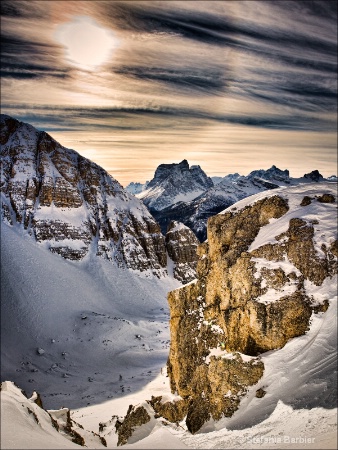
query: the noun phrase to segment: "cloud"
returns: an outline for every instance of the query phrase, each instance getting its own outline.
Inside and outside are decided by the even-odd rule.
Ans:
[[[187,69],[172,69],[165,67],[155,67],[151,68],[143,67],[121,67],[115,72],[121,75],[151,82],[155,82],[172,85],[173,89],[188,91],[198,91],[215,94],[219,92],[224,93],[227,86],[227,79],[224,71],[215,69],[207,70],[204,68],[193,70],[189,68]]]
[[[281,115],[261,114],[252,115],[224,113],[213,114],[187,108],[165,108],[161,109],[120,107],[112,108],[88,108],[36,106],[32,108],[27,105],[17,105],[3,104],[2,111],[7,114],[13,115],[20,120],[28,122],[46,131],[85,130],[107,129],[112,130],[145,130],[159,130],[172,129],[174,135],[174,128],[179,126],[185,129],[197,127],[201,129],[208,127],[212,124],[232,124],[269,129],[284,130],[295,130],[330,131],[336,129],[336,122],[326,117],[321,118],[296,115]],[[17,111],[25,111],[21,113],[12,114]]]
[[[0,7],[1,16],[5,18],[35,19],[34,20],[43,18],[46,14],[46,6],[41,1],[31,0],[29,2],[29,8],[27,0],[15,0],[14,2],[11,0],[2,0]]]
[[[197,156],[202,141],[208,140],[210,155],[215,147],[221,152],[221,143],[227,141],[229,128],[237,131],[236,142],[246,148],[250,147],[250,133],[275,133],[277,149],[283,132],[290,146],[296,133],[319,131],[331,146],[327,154],[335,161],[336,149],[332,143],[332,133],[336,133],[337,99],[337,6],[335,1],[221,1],[212,3],[205,1],[188,2],[134,1],[54,1],[2,0],[1,5],[1,61],[2,111],[50,132],[60,133],[63,138],[77,132],[80,140],[88,139],[88,133],[102,135],[95,143],[103,150],[102,136],[115,141],[115,152],[137,151],[144,152],[148,145],[154,153],[149,158],[155,160],[176,154],[182,159],[195,146]],[[74,69],[66,59],[65,49],[55,40],[55,29],[78,15],[87,15],[116,35],[120,44],[106,63],[92,71]],[[252,147],[259,157],[259,146]],[[125,167],[119,166],[120,173],[126,173]],[[110,167],[107,152],[104,161]],[[206,158],[204,149],[200,156]]]

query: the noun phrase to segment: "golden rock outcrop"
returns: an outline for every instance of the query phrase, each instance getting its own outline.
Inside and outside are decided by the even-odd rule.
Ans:
[[[211,218],[208,223],[208,241],[198,247],[197,279],[188,285],[169,293],[171,342],[168,366],[172,392],[180,395],[189,405],[186,421],[189,430],[194,433],[210,418],[217,420],[224,416],[231,416],[238,407],[242,396],[246,393],[249,386],[256,384],[263,374],[264,366],[259,355],[266,351],[283,347],[289,339],[302,335],[308,331],[311,313],[326,310],[327,303],[314,305],[305,288],[305,282],[320,286],[326,278],[337,274],[336,241],[322,246],[320,255],[314,243],[314,226],[320,222],[320,216],[315,224],[311,220],[290,216],[286,222],[288,228],[279,235],[260,240],[262,245],[252,245],[258,235],[266,226],[286,217],[289,210],[288,197],[281,195],[270,195],[237,211],[236,208]],[[318,196],[314,201],[332,203],[332,196]]]

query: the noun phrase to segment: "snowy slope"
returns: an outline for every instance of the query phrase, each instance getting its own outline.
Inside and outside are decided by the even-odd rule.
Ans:
[[[199,433],[193,436],[182,429],[184,425],[183,421],[179,427],[167,424],[166,429],[185,444],[194,448],[337,448],[337,440],[337,276],[326,279],[320,287],[305,281],[305,289],[314,304],[321,304],[328,299],[330,306],[326,312],[314,313],[311,318],[309,331],[303,336],[292,339],[281,349],[270,351],[261,355],[265,368],[264,374],[257,384],[251,387],[241,403],[239,408],[231,418],[225,418],[217,422],[211,421],[205,425]],[[301,217],[307,221],[316,220],[314,238],[315,248],[320,256],[323,251],[323,242],[329,247],[337,237],[337,203],[323,203],[318,200],[318,192],[337,195],[337,186],[331,183],[312,183],[260,193],[235,204],[229,210],[239,210],[265,197],[277,194],[288,199],[289,211],[278,220],[271,220],[269,224],[263,227],[251,246],[251,250],[266,243],[274,243],[274,237],[284,232],[291,217]],[[74,412],[74,417],[88,427],[93,427],[96,421],[107,420],[107,411],[112,409],[120,415],[125,415],[129,404],[137,404],[154,395],[165,395],[170,398],[168,380],[163,373],[136,395],[131,395],[124,399],[114,399],[109,402],[110,407],[102,405],[100,409],[93,407],[89,410],[81,409]],[[131,444],[129,448],[166,448],[167,442],[159,447],[154,443],[161,428],[159,423],[150,430],[148,438],[140,437],[138,442]],[[263,398],[256,398],[256,392],[260,387],[267,392]],[[306,206],[299,206],[305,196],[311,197],[311,203]],[[114,445],[114,436],[108,428],[106,439]],[[293,266],[287,260],[279,264]],[[273,263],[264,260],[266,267]],[[257,261],[258,269],[263,262]]]
[[[336,406],[337,386],[337,276],[327,281],[321,288],[309,287],[318,303],[329,298],[330,306],[326,312],[312,315],[310,330],[303,336],[292,339],[281,349],[268,352],[261,356],[266,370],[261,380],[249,389],[238,410],[231,418],[225,418],[218,422],[211,421],[197,434],[193,436],[184,430],[184,422],[178,426],[168,425],[164,428],[175,436],[172,447],[168,446],[168,436],[160,446],[156,440],[162,429],[160,422],[150,430],[148,438],[143,436],[136,442],[124,448],[174,448],[178,438],[191,448],[234,448],[238,449],[251,448],[303,448],[322,449],[337,448],[337,410]],[[129,404],[137,404],[154,395],[162,395],[169,399],[171,395],[168,381],[164,372],[135,395],[129,395],[123,399],[113,399],[105,405],[79,409],[74,412],[74,418],[88,428],[95,427],[95,423],[108,421],[111,410],[120,415],[125,415]],[[105,436],[112,448],[117,440],[111,429],[107,428]],[[255,394],[260,387],[267,392],[263,398],[257,398]],[[334,224],[331,220],[331,231]]]
[[[71,407],[71,418],[84,427],[83,434],[92,431],[98,433],[100,422],[108,424],[100,434],[106,439],[108,448],[116,448],[113,415],[124,416],[130,404],[142,403],[153,395],[162,395],[172,398],[165,369],[168,352],[168,310],[165,298],[166,291],[178,287],[178,282],[137,275],[129,270],[122,271],[104,260],[88,257],[80,262],[66,261],[39,247],[19,229],[2,225],[2,300],[7,295],[8,303],[2,302],[2,379],[15,380],[29,395],[34,390],[41,391],[45,408]],[[337,347],[337,278],[332,278],[319,287],[309,284],[306,288],[319,303],[328,298],[330,305],[325,313],[313,314],[310,329],[305,335],[291,340],[281,349],[268,352],[262,355],[266,371],[258,384],[250,389],[233,417],[216,422],[209,421],[201,432],[193,436],[184,429],[184,424],[163,426],[159,418],[154,426],[125,448],[305,448],[328,449],[337,447],[337,411],[336,407]],[[35,445],[39,441],[44,448],[72,448],[72,442],[65,447],[62,438],[49,431],[45,434],[32,424],[33,416],[26,411],[19,414],[22,400],[16,398],[18,392],[10,390],[7,394],[3,392],[2,443],[3,448],[42,448]],[[304,185],[277,191],[283,195],[293,191],[289,219],[305,195],[312,196],[317,185]],[[273,236],[283,231],[285,224],[283,220],[268,223],[259,233],[252,247],[273,240]],[[323,217],[324,228],[316,230],[318,252],[323,240],[336,233],[336,221]],[[320,212],[321,202],[313,201],[310,205],[303,207],[308,219],[316,218]],[[256,195],[230,207],[239,209],[267,195],[275,195],[277,190]],[[260,386],[267,392],[263,398],[256,398],[255,393]],[[337,187],[330,182],[327,186],[328,191],[335,192]],[[101,448],[89,440],[87,448]],[[46,352],[39,355],[36,348],[41,348]],[[334,210],[337,204],[326,205]]]
[[[35,389],[40,392],[47,408],[58,408],[66,404],[71,408],[93,402],[97,403],[125,390],[138,388],[154,376],[146,372],[158,373],[166,361],[169,338],[166,294],[170,289],[180,286],[179,282],[168,277],[160,279],[149,274],[138,275],[130,269],[123,270],[110,262],[89,254],[80,262],[67,261],[36,245],[34,241],[18,227],[12,228],[2,223],[1,234],[1,359],[2,380],[14,381],[28,392]],[[133,375],[133,388],[129,387]],[[44,354],[37,353],[39,348],[43,350]]]
[[[1,442],[5,445],[0,448],[43,449],[69,449],[78,448],[78,445],[72,442],[58,432],[52,425],[51,417],[31,399],[27,399],[13,383],[9,382],[2,383],[1,400]]]
[[[330,287],[327,292],[330,296],[331,305],[327,312],[313,315],[311,329],[305,336],[293,339],[282,349],[269,352],[262,356],[265,367],[265,373],[259,384],[251,388],[234,417],[215,423],[209,422],[200,433],[193,436],[182,429],[183,423],[178,427],[171,425],[164,428],[191,448],[230,448],[234,449],[267,448],[301,448],[324,449],[337,448],[336,372],[337,366],[336,354],[337,348],[337,298],[334,279]],[[167,380],[164,375],[160,375],[137,395],[130,395],[123,399],[112,400],[105,405],[80,409],[74,412],[74,418],[89,429],[100,421],[108,420],[111,410],[123,415],[131,403],[135,404],[153,395],[170,395]],[[156,444],[157,433],[162,429],[158,424],[148,437],[123,448],[177,448],[168,444],[168,436],[160,445]],[[256,398],[255,393],[258,387],[263,387],[268,393],[262,398]],[[114,445],[114,436],[108,434],[107,441]]]

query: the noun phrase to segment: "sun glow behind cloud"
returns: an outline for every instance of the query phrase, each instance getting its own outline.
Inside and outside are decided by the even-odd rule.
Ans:
[[[317,168],[326,177],[336,172],[337,66],[337,51],[336,2],[327,0],[275,2],[179,1],[66,1],[2,0],[1,32],[2,38],[2,54],[1,93],[2,111],[48,132],[59,141],[99,163],[124,185],[131,181],[144,181],[152,176],[157,165],[188,159],[190,164],[200,164],[209,175],[224,175],[230,171],[245,174],[257,168],[267,168],[273,164],[289,170],[294,177]]]
[[[110,30],[102,28],[95,20],[87,16],[75,16],[72,21],[59,25],[56,30],[55,35],[55,39],[65,47],[66,59],[72,64],[80,68],[89,70],[94,69],[108,61],[113,51],[118,45],[118,40]]]

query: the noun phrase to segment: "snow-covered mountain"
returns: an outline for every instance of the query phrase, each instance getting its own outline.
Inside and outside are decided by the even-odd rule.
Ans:
[[[1,120],[1,334],[2,379],[13,380],[26,390],[37,383],[44,398],[55,406],[65,397],[73,398],[76,405],[85,404],[87,398],[107,398],[103,391],[97,392],[95,380],[100,379],[106,391],[120,389],[120,376],[124,358],[132,360],[140,368],[139,381],[143,379],[144,367],[159,367],[165,361],[168,336],[166,295],[169,289],[179,286],[174,269],[182,264],[186,267],[187,280],[180,272],[180,282],[190,281],[196,266],[196,243],[192,244],[190,261],[176,253],[175,261],[167,257],[166,243],[158,225],[142,202],[127,192],[106,171],[74,151],[63,147],[47,134],[3,114]],[[170,246],[177,247],[187,233],[170,235]],[[148,338],[153,335],[158,337],[157,345],[149,345]],[[131,372],[138,373],[134,365],[130,363]],[[138,351],[144,362],[133,356]],[[60,385],[68,389],[55,390]]]
[[[125,187],[125,190],[130,193],[134,195],[138,194],[145,190],[149,182],[150,181],[146,181],[144,184],[137,182],[132,182]]]
[[[77,153],[62,146],[46,133],[37,130],[29,124],[23,123],[5,115],[1,115],[1,192],[2,202],[1,209],[2,219],[11,225],[19,224],[43,246],[67,259],[80,260],[91,252],[115,262],[120,266],[144,271],[149,269],[160,276],[166,266],[166,258],[165,241],[158,225],[142,202],[126,192],[119,183],[102,168]]]
[[[273,183],[279,182],[287,185],[291,183],[290,176],[288,169],[282,170],[273,165],[272,167],[266,170],[261,169],[252,171],[246,178],[254,180],[256,179],[267,180]],[[312,181],[317,181],[319,180],[312,179]],[[318,174],[319,175],[319,171],[316,171]],[[321,176],[322,180],[324,178]]]
[[[211,177],[214,183],[214,187],[215,186],[220,183],[226,180],[229,181],[233,181],[240,177],[241,176],[239,173],[235,173],[233,174],[229,174],[223,177],[219,176],[217,176]]]
[[[282,170],[273,165],[269,170],[256,170],[245,176],[241,176],[237,174],[231,174],[223,178],[223,180],[208,189],[192,201],[182,201],[171,205],[158,211],[152,211],[153,215],[160,225],[162,230],[165,230],[170,220],[176,220],[180,221],[193,230],[200,241],[202,242],[207,238],[206,230],[208,218],[216,214],[240,200],[260,192],[284,186],[288,186],[324,180],[320,173],[316,170],[299,178],[290,178],[288,170]]]
[[[147,371],[158,373],[166,361],[169,344],[167,290],[181,286],[180,282],[169,276],[159,278],[151,273],[124,269],[104,258],[98,257],[92,251],[82,260],[67,260],[52,253],[45,247],[37,244],[20,226],[10,226],[1,222],[1,379],[15,382],[28,393],[35,388],[42,396],[45,405],[49,408],[58,408],[64,405],[72,408],[106,400],[117,392],[128,391],[131,381],[140,387],[152,377]]]
[[[211,314],[224,307],[224,301],[194,304],[200,301],[203,278],[219,264],[223,271],[226,262],[233,257],[232,240],[239,245],[248,244],[241,234],[254,224],[251,214],[248,227],[241,227],[235,240],[231,239],[219,248],[216,235],[222,236],[228,226],[212,221],[213,232],[209,244],[205,243],[198,250],[199,281],[192,281],[184,290],[176,290],[182,284],[171,276],[177,274],[181,281],[187,273],[191,280],[195,275],[189,271],[196,266],[196,239],[182,223],[171,222],[165,239],[159,227],[144,205],[101,168],[72,151],[64,148],[48,135],[7,116],[1,116],[1,379],[14,381],[29,394],[39,390],[44,407],[55,411],[44,412],[37,404],[37,394],[27,400],[12,383],[2,384],[2,446],[5,448],[70,448],[82,442],[89,448],[116,448],[118,438],[114,427],[127,414],[129,404],[143,404],[151,420],[127,440],[134,448],[205,448],[207,441],[219,447],[249,448],[258,434],[269,437],[272,429],[296,437],[306,432],[315,438],[313,445],[335,449],[336,249],[333,238],[336,231],[336,184],[321,182],[320,173],[307,174],[303,179],[292,180],[286,172],[273,167],[268,173],[257,172],[250,177],[227,176],[221,183],[236,202],[236,194],[259,191],[259,195],[234,205],[224,215],[235,215],[275,193],[288,199],[290,210],[279,219],[270,220],[248,251],[257,253],[262,246],[266,249],[264,267],[255,261],[260,279],[253,280],[261,290],[261,308],[273,309],[272,295],[306,295],[312,309],[308,332],[287,342],[284,348],[263,353],[264,374],[257,385],[249,386],[232,418],[206,422],[202,431],[211,433],[190,435],[183,421],[179,426],[158,415],[153,408],[172,415],[182,411],[182,398],[171,392],[166,366],[171,341],[170,364],[179,364],[174,351],[187,351],[193,365],[202,362],[193,358],[199,336],[189,335],[195,320],[199,321],[198,333],[218,333],[219,329]],[[206,280],[208,296],[227,285],[222,278]],[[229,278],[238,276],[245,287],[253,271],[239,270],[235,274],[231,267]],[[187,380],[200,386],[205,382],[204,369]],[[289,249],[289,241],[298,248],[281,261],[271,259]],[[210,350],[210,367],[214,358],[227,356],[222,348]],[[313,240],[315,253],[307,252],[311,264],[301,266],[310,241]],[[171,335],[169,333],[169,310],[166,297],[171,290]],[[182,370],[176,367],[174,383],[178,382],[181,390]],[[186,292],[197,295],[181,310]],[[240,258],[243,264],[248,262],[247,253],[241,248]],[[284,187],[265,194],[262,191],[280,185]],[[192,375],[189,359],[181,361]],[[205,250],[211,242],[215,251],[212,255]],[[193,410],[189,414],[198,418],[202,410]],[[292,264],[296,267],[294,278],[289,270]],[[294,228],[286,229],[287,218]],[[227,257],[217,257],[217,249]],[[214,192],[218,185],[204,190]],[[214,378],[222,381],[224,372]],[[238,290],[229,297],[237,299]],[[144,401],[154,396],[152,404]],[[168,267],[169,275],[161,276]]]
[[[183,201],[187,202],[192,200],[208,189],[213,186],[213,182],[198,165],[189,167],[187,159],[177,164],[162,164],[157,167],[154,177],[147,185],[146,189],[136,196],[141,199],[151,212],[159,211],[178,202]]]

